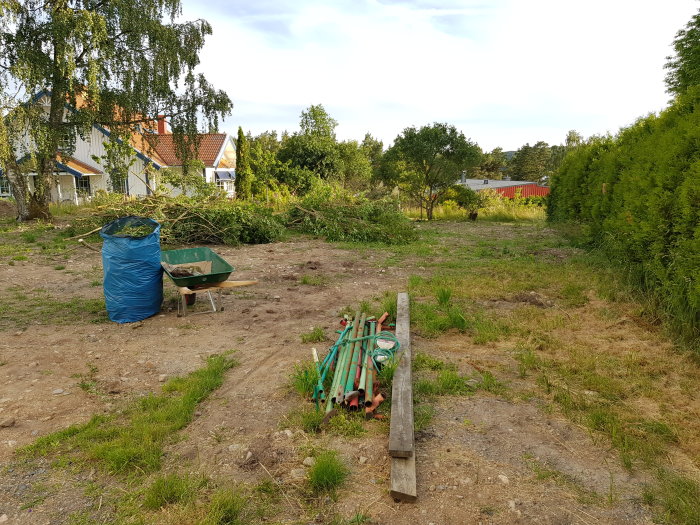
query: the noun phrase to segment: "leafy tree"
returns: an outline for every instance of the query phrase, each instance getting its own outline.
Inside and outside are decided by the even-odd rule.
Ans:
[[[215,90],[202,75],[195,73],[199,53],[212,27],[205,21],[175,22],[181,11],[181,0],[137,0],[130,2],[116,2],[101,0],[22,0],[12,1],[0,0],[0,99],[12,125],[4,125],[0,131],[0,155],[5,162],[17,201],[20,219],[51,216],[48,208],[56,154],[72,155],[77,136],[86,137],[94,123],[107,127],[111,132],[129,135],[141,124],[151,124],[158,114],[169,119],[179,153],[185,167],[195,155],[197,129],[216,129],[220,117],[230,113],[232,103],[224,92]],[[30,191],[21,170],[13,170],[14,160],[22,156],[21,146],[27,147],[36,171],[34,190]],[[36,103],[42,94],[47,95],[45,108]],[[29,134],[29,141],[20,136],[25,129]],[[66,111],[66,103],[74,110]]]
[[[291,166],[312,172],[322,178],[327,179],[337,174],[340,168],[340,157],[334,133],[337,122],[328,115],[322,105],[313,105],[301,113],[300,125],[301,131],[283,140],[277,158],[284,163],[288,162]]]
[[[665,80],[668,92],[677,96],[687,91],[690,86],[700,85],[700,10],[691,19],[685,27],[676,34],[673,44],[676,56],[668,56],[665,67],[668,71]]]
[[[420,206],[421,210],[425,209],[428,220],[432,220],[434,206],[444,192],[458,180],[461,172],[478,164],[481,157],[481,151],[478,145],[469,140],[453,126],[445,123],[436,123],[418,128],[412,127],[406,128],[397,138],[384,157],[383,175],[388,182],[397,181]]]
[[[337,144],[338,152],[340,160],[339,165],[338,180],[342,183],[344,187],[353,190],[359,190],[366,189],[372,176],[372,166],[369,159],[359,144],[355,141],[346,141]]]
[[[362,151],[369,161],[372,169],[372,174],[376,177],[380,168],[382,156],[384,152],[383,147],[383,142],[373,137],[370,133],[366,133],[360,147]]]
[[[483,155],[479,166],[475,167],[473,173],[474,178],[485,178],[498,180],[502,178],[502,175],[507,165],[507,158],[502,148],[498,147],[490,152]]]
[[[570,130],[567,134],[564,145],[553,145],[550,149],[550,157],[548,162],[546,171],[548,176],[552,175],[558,171],[564,159],[569,152],[580,146],[583,142],[583,136],[574,130]]]
[[[551,154],[551,150],[549,146],[546,142],[540,141],[533,146],[526,144],[517,150],[510,162],[508,171],[513,180],[535,181],[539,181],[544,177],[549,176],[549,171]]]
[[[250,165],[250,146],[243,131],[239,125],[236,143],[236,194],[239,199],[250,199],[252,195],[253,174]]]
[[[254,137],[250,136],[246,137],[249,143],[249,165],[253,174],[252,189],[252,194],[257,196],[265,193],[276,184],[275,174],[280,163],[277,158],[277,153],[280,148],[280,143],[277,137],[276,131],[268,131]]]
[[[301,134],[306,135],[310,135],[335,139],[335,129],[338,124],[326,111],[322,104],[312,105],[307,109],[301,113],[300,124]]]

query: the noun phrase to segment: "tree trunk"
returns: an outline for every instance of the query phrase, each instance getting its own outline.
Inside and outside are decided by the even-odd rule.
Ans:
[[[29,200],[29,192],[26,175],[19,170],[17,166],[8,166],[6,173],[11,188],[12,194],[15,200],[17,209],[17,221],[25,221],[33,219],[30,211]]]

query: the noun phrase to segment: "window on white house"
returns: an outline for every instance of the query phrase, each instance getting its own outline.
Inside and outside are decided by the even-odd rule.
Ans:
[[[79,178],[76,178],[76,190],[79,195],[90,195],[92,194],[91,190],[90,179],[89,177],[85,175]]]

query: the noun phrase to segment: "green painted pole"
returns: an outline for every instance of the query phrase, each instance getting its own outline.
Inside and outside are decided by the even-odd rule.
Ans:
[[[344,379],[344,393],[348,393],[354,390],[354,384],[361,354],[362,352],[362,341],[356,341],[354,347],[351,360],[348,368],[348,372]],[[365,320],[366,314],[362,314],[360,324],[361,328],[358,332],[357,338],[364,337],[366,328],[365,325]]]
[[[360,395],[364,394],[366,389],[365,387],[367,376],[367,358],[370,356],[374,346],[374,339],[369,339],[366,347],[367,349],[364,354],[362,360],[362,371],[360,377],[358,388]],[[374,336],[376,332],[376,322],[370,322],[369,325],[369,335]]]
[[[334,403],[338,401],[340,395],[342,395],[341,389],[343,376],[346,372],[348,362],[351,353],[352,343],[346,342],[344,346],[335,371],[334,380],[330,393],[332,402]],[[354,339],[358,331],[360,312],[357,312],[353,323],[353,327],[350,333],[350,339]]]

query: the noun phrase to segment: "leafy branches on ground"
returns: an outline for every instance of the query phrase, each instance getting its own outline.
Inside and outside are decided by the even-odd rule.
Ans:
[[[411,222],[399,211],[398,203],[389,199],[370,201],[363,197],[353,196],[339,188],[322,183],[291,207],[288,216],[288,225],[303,232],[322,236],[331,241],[378,242],[390,244],[404,244],[417,238]]]
[[[162,223],[161,236],[164,241],[171,244],[227,244],[232,245],[269,243],[279,239],[284,229],[280,218],[274,215],[269,207],[249,202],[232,202],[222,199],[198,199],[182,196],[174,198],[159,196],[153,196],[137,200],[125,199],[120,195],[110,195],[104,194],[96,198],[95,205],[88,214],[76,220],[74,227],[77,233],[90,230],[105,224],[117,218],[129,215],[146,216]]]

